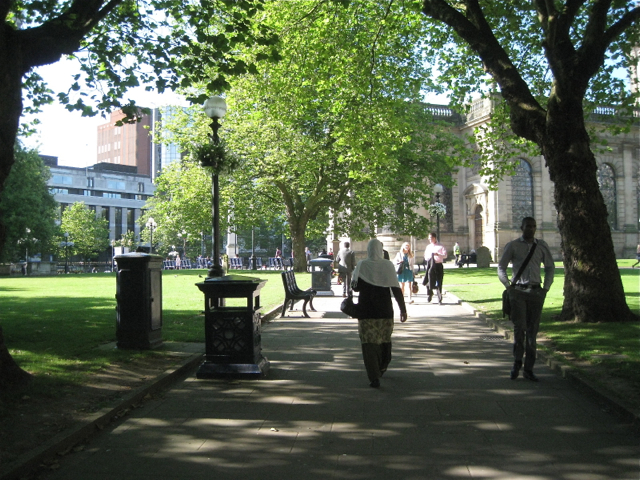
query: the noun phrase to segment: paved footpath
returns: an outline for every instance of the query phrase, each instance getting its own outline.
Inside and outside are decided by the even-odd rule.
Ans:
[[[511,363],[510,344],[447,295],[443,305],[427,304],[425,295],[417,295],[415,304],[409,306],[409,322],[396,322],[393,337],[393,360],[378,389],[370,389],[363,365],[356,323],[339,312],[340,296],[314,300],[317,310],[312,319],[293,318],[279,319],[263,326],[263,353],[271,362],[270,374],[265,380],[197,380],[194,374],[176,384],[160,398],[148,402],[123,421],[95,436],[83,451],[64,457],[58,470],[45,477],[52,480],[229,479],[263,480],[316,479],[402,479],[609,480],[640,479],[640,439],[637,432],[540,363],[536,368],[540,383],[508,379]]]

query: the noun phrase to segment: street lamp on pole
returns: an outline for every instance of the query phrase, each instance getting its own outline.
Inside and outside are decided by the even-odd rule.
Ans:
[[[440,202],[440,196],[442,192],[443,194],[444,188],[441,184],[436,184],[433,188],[434,192],[436,195],[436,203],[439,204]],[[438,209],[436,213],[437,225],[437,231],[436,229],[437,238],[439,242],[441,241],[440,236],[440,225],[439,221],[440,217],[439,211]]]
[[[212,266],[208,273],[208,277],[221,277],[224,273],[219,263],[220,249],[219,212],[219,180],[217,171],[214,165],[214,170],[212,174],[212,215],[213,243]],[[223,97],[213,96],[206,101],[204,105],[204,109],[207,116],[212,120],[210,125],[212,130],[212,141],[214,145],[219,145],[220,141],[218,134],[219,126],[220,128],[219,120],[226,115],[227,107],[226,102]]]
[[[150,253],[153,254],[153,232],[156,227],[157,229],[157,224],[153,218],[154,217],[149,217],[148,221],[146,223],[146,227],[149,229],[150,233]]]
[[[112,251],[112,257],[111,262],[112,272],[114,271],[114,267],[115,249],[115,243],[116,243],[115,239],[112,239],[110,243],[111,243]]]
[[[65,248],[65,274],[69,274],[69,264],[68,260],[69,258],[68,251],[68,247],[73,244],[73,242],[69,242],[69,238],[70,234],[66,231],[64,234],[65,240],[66,241],[62,243]]]

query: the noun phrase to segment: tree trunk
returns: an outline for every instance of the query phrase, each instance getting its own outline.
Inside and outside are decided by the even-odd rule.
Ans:
[[[31,381],[31,375],[20,368],[10,354],[5,344],[2,329],[0,326],[0,390],[4,390],[5,388],[25,385]]]
[[[548,106],[546,133],[541,146],[554,186],[555,205],[558,213],[558,227],[560,231],[565,272],[564,301],[561,318],[583,322],[637,321],[638,317],[627,306],[620,274],[617,266],[605,203],[600,191],[597,179],[597,167],[594,155],[590,148],[590,141],[584,122],[581,100],[577,98],[560,100],[552,96]]]
[[[294,272],[306,272],[307,268],[306,263],[305,250],[306,234],[305,236],[307,222],[301,219],[289,218],[290,233],[292,240],[292,246],[294,254]]]
[[[14,162],[14,146],[16,141],[20,117],[22,112],[22,78],[23,74],[20,61],[15,56],[15,37],[6,28],[0,27],[0,194],[2,194],[4,186]],[[20,368],[12,358],[4,342],[4,338],[0,325],[0,388],[25,384],[29,382],[31,376]],[[0,219],[0,252],[4,250],[6,239],[6,228],[2,217]]]

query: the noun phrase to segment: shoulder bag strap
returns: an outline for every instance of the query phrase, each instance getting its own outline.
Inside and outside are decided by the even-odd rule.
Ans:
[[[516,275],[511,283],[511,284],[515,285],[520,278],[525,269],[529,262],[536,248],[537,244],[538,243],[534,242],[533,245],[524,261]]]

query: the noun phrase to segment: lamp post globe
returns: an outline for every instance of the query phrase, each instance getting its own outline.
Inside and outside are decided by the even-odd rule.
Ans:
[[[149,229],[150,233],[150,254],[153,254],[153,232],[154,230],[157,226],[157,224],[153,218],[154,217],[149,217],[148,221],[146,223],[146,227]]]
[[[214,171],[212,175],[212,228],[213,232],[212,253],[212,266],[208,273],[208,277],[220,277],[224,274],[219,261],[220,251],[219,210],[219,184],[218,173]],[[217,145],[221,142],[218,135],[219,125],[219,120],[226,115],[227,107],[225,99],[219,96],[214,96],[206,100],[204,106],[204,110],[207,116],[212,120],[210,125],[212,130],[212,144]]]

